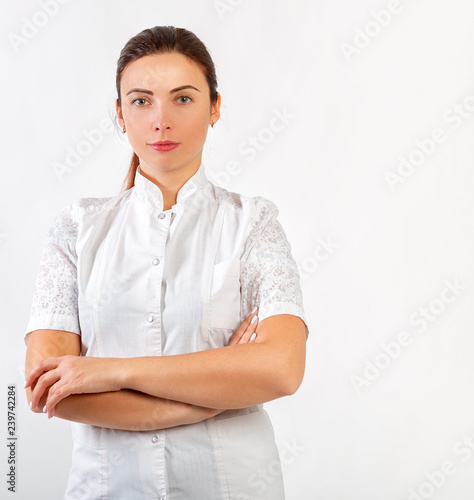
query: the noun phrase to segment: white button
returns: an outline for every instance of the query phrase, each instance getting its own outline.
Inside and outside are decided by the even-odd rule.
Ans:
[[[153,436],[151,440],[153,444],[154,443],[157,443],[159,439],[158,436],[154,435],[156,436]]]
[[[160,213],[158,216],[159,219],[163,219],[167,216],[163,213]]]
[[[150,323],[154,321],[154,319],[153,315],[149,315],[147,318],[147,321]]]
[[[160,261],[159,260],[158,258],[154,258],[152,262],[153,265],[156,266],[158,265]]]

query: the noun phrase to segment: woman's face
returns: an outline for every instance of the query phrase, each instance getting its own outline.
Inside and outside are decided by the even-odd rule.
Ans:
[[[121,107],[117,106],[117,110],[120,126],[125,125],[130,144],[140,160],[140,169],[149,174],[181,170],[184,175],[192,175],[200,165],[203,147],[211,121],[218,122],[220,106],[220,95],[217,103],[211,106],[208,85],[201,67],[178,52],[145,56],[128,64],[122,73],[121,80]],[[180,144],[167,152],[151,145],[159,141],[172,141]]]

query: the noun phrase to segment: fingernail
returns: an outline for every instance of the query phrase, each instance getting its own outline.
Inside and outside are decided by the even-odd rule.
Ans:
[[[46,405],[44,406],[42,411],[44,412],[42,413],[46,413],[46,409],[47,409]]]
[[[32,410],[32,401],[30,401],[29,406],[30,410]]]
[[[256,336],[256,335],[255,331],[251,336],[249,340],[250,342],[254,340]]]
[[[253,314],[257,311],[258,307],[258,306],[254,308],[251,314]]]
[[[258,321],[258,315],[255,315],[252,319],[250,324],[253,324],[257,319]]]

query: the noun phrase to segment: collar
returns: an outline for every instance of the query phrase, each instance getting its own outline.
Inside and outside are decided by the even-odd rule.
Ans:
[[[195,174],[188,179],[178,192],[176,203],[172,206],[172,210],[175,211],[180,209],[202,196],[209,196],[209,192],[212,188],[210,183],[205,174],[205,169],[202,163]],[[163,212],[163,196],[160,188],[154,183],[143,175],[138,166],[134,180],[134,191],[136,196],[150,208],[156,209]]]

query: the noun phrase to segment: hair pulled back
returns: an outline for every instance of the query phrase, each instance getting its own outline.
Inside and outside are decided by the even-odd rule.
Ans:
[[[214,63],[204,43],[192,32],[183,28],[177,28],[173,26],[156,26],[144,30],[133,37],[127,42],[121,51],[117,64],[116,76],[117,102],[121,106],[120,84],[122,73],[128,64],[145,56],[166,53],[179,53],[198,64],[201,68],[207,81],[209,88],[211,105],[218,100],[217,81]],[[126,190],[134,186],[134,180],[139,161],[138,157],[134,152],[124,184]]]

